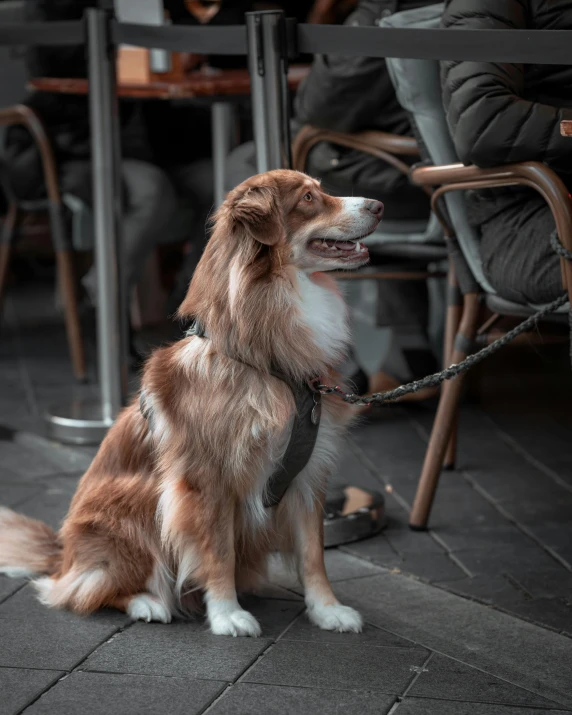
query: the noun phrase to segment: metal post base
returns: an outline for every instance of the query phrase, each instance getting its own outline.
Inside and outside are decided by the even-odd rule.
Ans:
[[[80,398],[64,405],[59,405],[48,411],[45,415],[48,434],[50,438],[63,443],[79,445],[93,445],[101,442],[113,422],[114,421],[104,418],[101,403],[97,400]]]
[[[334,547],[368,538],[378,533],[386,526],[385,503],[383,495],[376,492],[370,492],[361,488],[349,487],[344,490],[339,499],[331,498],[327,500],[325,505],[326,515],[324,519],[324,548]]]

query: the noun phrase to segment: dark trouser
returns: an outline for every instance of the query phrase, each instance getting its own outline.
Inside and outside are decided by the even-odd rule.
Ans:
[[[166,174],[159,168],[151,164],[135,160],[123,160],[121,164],[121,174],[123,183],[124,199],[121,230],[122,252],[126,281],[129,286],[133,286],[137,281],[149,257],[167,228],[173,215],[177,210],[178,201],[174,188]],[[62,193],[69,193],[79,197],[89,205],[91,204],[91,163],[83,160],[66,162],[61,168],[61,183]],[[82,281],[92,300],[96,302],[96,278],[94,265]]]
[[[202,254],[210,233],[210,219],[214,210],[213,169],[212,160],[203,158],[188,165],[170,167],[168,171],[182,203],[194,212],[192,225],[187,227],[189,241],[189,246],[172,292],[168,300],[167,309],[169,314],[174,314],[185,297],[192,276]]]
[[[481,224],[481,253],[484,271],[491,284],[503,298],[521,303],[525,302],[538,303],[550,302],[563,293],[560,260],[550,246],[550,236],[555,229],[555,223],[552,214],[545,201],[535,193],[526,191],[525,200],[515,202],[499,211],[489,220]]]

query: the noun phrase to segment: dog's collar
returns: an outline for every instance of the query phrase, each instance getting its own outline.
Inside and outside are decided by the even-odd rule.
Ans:
[[[291,483],[308,463],[313,452],[317,437],[321,416],[321,394],[313,389],[312,382],[306,382],[296,381],[277,367],[273,366],[270,371],[271,375],[279,379],[288,385],[295,399],[296,411],[289,442],[280,465],[268,480],[264,501],[264,505],[268,507],[279,504]],[[209,337],[204,325],[196,317],[185,332],[186,337],[194,336],[208,339]],[[152,416],[142,409],[143,414],[152,426]]]

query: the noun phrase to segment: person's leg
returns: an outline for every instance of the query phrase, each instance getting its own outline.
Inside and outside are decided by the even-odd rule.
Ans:
[[[491,284],[503,298],[519,302],[545,303],[553,300],[563,293],[560,260],[550,245],[550,236],[555,229],[555,223],[552,213],[542,198],[531,192],[522,203],[510,206],[481,227],[481,252],[484,270]]]
[[[175,285],[169,298],[167,307],[169,314],[174,314],[185,296],[194,271],[201,257],[210,234],[210,219],[215,211],[214,200],[213,167],[211,159],[201,159],[186,165],[169,168],[169,174],[174,184],[181,202],[194,210],[195,217],[189,229],[188,235],[190,239],[183,263],[176,278]]]
[[[210,159],[196,161],[186,166],[174,167],[169,171],[180,197],[191,202],[197,211],[197,218],[193,231],[188,253],[177,278],[176,283],[168,302],[169,313],[174,313],[184,298],[190,281],[210,234],[209,220],[216,209],[214,205],[213,167]],[[234,149],[228,159],[226,175],[226,190],[228,191],[256,173],[254,142],[248,142]]]
[[[120,235],[122,246],[122,257],[127,285],[131,287],[137,282],[145,264],[166,228],[173,213],[177,211],[177,198],[173,187],[165,173],[159,168],[149,163],[133,160],[123,160],[121,167],[124,197]],[[84,185],[87,179],[84,162],[71,162],[69,168],[66,185],[67,189],[70,193],[85,193],[84,187],[77,184],[80,180]],[[96,290],[95,265],[81,281],[93,301],[97,301]]]
[[[400,281],[378,281],[377,326],[391,328],[388,350],[379,370],[402,384],[421,377],[437,370],[437,363],[431,348],[428,334],[429,312],[429,293],[426,281]]]

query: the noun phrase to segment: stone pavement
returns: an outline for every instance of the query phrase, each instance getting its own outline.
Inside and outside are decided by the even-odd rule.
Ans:
[[[495,378],[480,379],[480,403],[463,406],[458,471],[443,475],[428,533],[412,533],[407,527],[407,510],[414,495],[433,409],[388,409],[353,431],[336,479],[385,491],[389,523],[383,535],[327,552],[327,568],[339,598],[362,611],[368,625],[360,635],[324,633],[307,624],[298,583],[276,566],[271,584],[243,601],[261,621],[264,635],[257,640],[216,637],[209,634],[202,621],[166,625],[131,623],[126,616],[112,611],[84,619],[41,607],[25,581],[0,578],[0,713],[109,714],[317,715],[335,713],[418,715],[529,715],[572,713],[572,413],[569,407],[572,384],[565,350],[548,349],[526,358],[518,351],[519,371],[499,362],[490,368]],[[41,320],[23,330],[14,319],[0,341],[0,502],[58,527],[79,477],[92,458],[93,450],[63,447],[43,438],[40,416],[46,405],[70,395],[69,369],[60,327]]]

